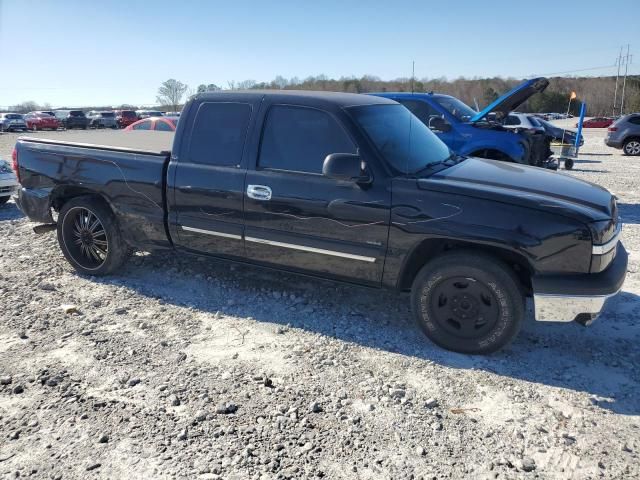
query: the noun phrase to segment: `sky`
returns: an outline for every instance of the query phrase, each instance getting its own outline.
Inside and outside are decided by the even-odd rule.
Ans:
[[[522,78],[563,73],[578,75],[616,75],[614,65],[621,46],[629,44],[634,57],[628,73],[640,74],[640,0],[618,0],[610,5],[599,0],[539,0],[535,2],[493,0],[421,1],[282,0],[251,2],[177,0],[0,0],[0,108],[29,100],[59,106],[154,104],[160,82],[173,77],[195,88],[202,83],[227,87],[229,81],[270,81],[278,75],[288,78],[323,74],[330,77],[374,75],[386,80],[410,76],[414,60],[416,78],[497,76]]]

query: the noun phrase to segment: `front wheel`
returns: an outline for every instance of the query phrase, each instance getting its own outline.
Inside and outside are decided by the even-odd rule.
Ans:
[[[487,354],[497,351],[509,343],[519,332],[524,315],[524,300],[516,277],[509,267],[493,257],[475,252],[454,252],[443,255],[424,266],[415,279],[412,289],[412,308],[416,321],[428,338],[438,345],[446,349],[466,354]]]
[[[630,139],[625,142],[623,146],[623,150],[626,155],[632,156],[636,156],[640,155],[640,140],[638,139]]]
[[[2,206],[8,202],[10,198],[10,196],[2,196],[4,197],[0,197],[0,206]]]
[[[60,212],[57,224],[57,235],[59,244],[66,258],[76,270],[83,274],[100,276],[110,274],[119,268],[127,257],[129,248],[123,239],[115,217],[111,210],[94,197],[76,197],[64,204]]]

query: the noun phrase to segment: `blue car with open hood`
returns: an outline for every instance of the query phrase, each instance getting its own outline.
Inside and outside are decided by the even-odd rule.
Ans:
[[[394,100],[404,105],[457,154],[465,156],[472,156],[497,160],[502,160],[541,167],[557,168],[556,162],[552,159],[549,140],[541,131],[530,129],[505,129],[502,123],[510,112],[516,109],[534,94],[543,92],[549,84],[548,78],[540,77],[525,81],[497,99],[479,113],[457,98],[447,95],[434,93],[388,92],[371,94]]]

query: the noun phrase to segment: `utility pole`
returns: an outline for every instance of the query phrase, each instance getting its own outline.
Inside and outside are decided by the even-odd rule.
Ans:
[[[411,92],[413,95],[414,91],[414,87],[415,71],[415,61],[412,61],[412,67],[411,86]]]
[[[625,72],[624,76],[622,89],[621,100],[620,115],[623,115],[624,109],[625,92],[626,82],[628,70],[628,66],[631,60],[631,58],[629,53],[629,49],[630,47],[628,43],[627,48],[627,53],[625,59]]]
[[[612,116],[615,116],[617,101],[618,82],[620,73],[620,68],[621,64],[623,47],[622,48],[621,46],[619,55],[616,62],[617,64],[617,72],[615,85],[614,96],[613,105]]]

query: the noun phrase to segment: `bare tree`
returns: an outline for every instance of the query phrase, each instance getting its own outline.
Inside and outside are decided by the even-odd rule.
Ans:
[[[158,104],[171,106],[174,111],[177,111],[180,104],[184,96],[188,89],[188,85],[174,79],[169,79],[161,84],[158,90],[157,100]]]
[[[19,113],[27,113],[27,112],[40,110],[40,105],[33,101],[26,101],[19,104],[10,107],[10,110]]]

